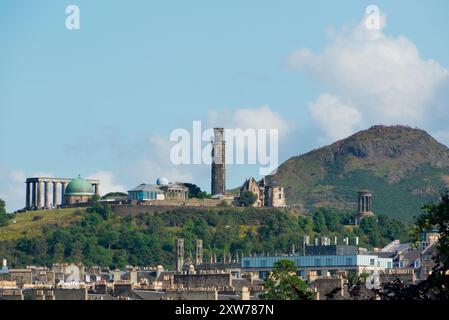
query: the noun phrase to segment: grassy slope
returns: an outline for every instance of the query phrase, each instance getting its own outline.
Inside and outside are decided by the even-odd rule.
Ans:
[[[11,222],[7,227],[0,227],[0,240],[15,240],[23,236],[38,236],[42,234],[43,227],[46,225],[60,226],[67,225],[82,218],[75,212],[79,209],[73,208],[67,209],[32,211],[17,214],[14,218],[16,222],[15,224]],[[39,216],[43,218],[33,218]]]

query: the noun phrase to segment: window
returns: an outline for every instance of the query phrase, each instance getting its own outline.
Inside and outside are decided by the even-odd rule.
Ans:
[[[374,266],[375,264],[375,259],[370,259],[370,266]]]
[[[245,260],[244,262],[244,266],[247,268],[251,267],[250,266],[250,261],[249,260]]]
[[[260,266],[262,267],[266,267],[267,266],[267,262],[265,259],[260,261]]]
[[[326,258],[326,266],[331,266],[332,264],[332,259],[330,258]]]
[[[279,193],[279,199],[282,199],[282,195],[283,194]]]
[[[346,265],[352,265],[352,258],[348,257],[350,258],[346,258]]]
[[[321,259],[318,258],[314,260],[315,264],[314,262],[315,266],[321,266]]]

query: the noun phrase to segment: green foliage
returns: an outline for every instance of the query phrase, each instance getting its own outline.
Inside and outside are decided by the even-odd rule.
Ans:
[[[449,298],[449,191],[441,195],[441,200],[438,204],[430,203],[423,207],[423,212],[416,220],[416,233],[417,237],[420,233],[435,232],[439,233],[439,239],[436,245],[436,250],[435,265],[431,273],[426,280],[421,281],[417,284],[406,284],[398,279],[385,285],[381,291],[381,298],[387,300],[442,300],[447,301]]]
[[[102,198],[98,195],[93,195],[90,201],[93,202],[97,202]]]
[[[253,193],[250,191],[245,191],[241,193],[239,197],[239,202],[241,206],[247,207],[251,207],[255,202],[257,198],[257,196]]]
[[[6,211],[5,207],[5,203],[1,198],[0,200],[0,227],[8,225],[9,221]]]
[[[195,184],[189,183],[183,183],[183,186],[187,187],[189,189],[188,193],[188,197],[191,198],[196,198],[203,199],[210,198],[210,194],[209,194],[206,192],[201,190],[201,188]]]
[[[110,205],[103,205],[98,203],[94,203],[93,206],[92,206],[86,210],[89,213],[94,213],[98,214],[105,220],[109,219],[113,213]]]
[[[296,274],[296,268],[293,261],[287,260],[279,260],[274,265],[272,274],[266,279],[264,286],[267,291],[262,298],[265,300],[315,300],[314,294],[310,290],[305,282],[300,279]]]
[[[390,218],[378,217],[379,223],[372,225],[367,222],[365,230],[361,227],[348,230],[341,223],[347,220],[347,214],[336,210],[323,208],[317,211],[314,215],[300,216],[291,213],[285,209],[274,209],[268,210],[250,207],[246,208],[221,207],[212,209],[179,208],[163,213],[144,213],[121,215],[114,213],[109,205],[95,203],[91,207],[77,213],[80,218],[65,226],[49,224],[43,229],[43,235],[36,237],[22,236],[19,240],[0,242],[0,256],[13,257],[14,265],[19,267],[28,264],[39,264],[50,265],[55,262],[82,262],[86,265],[100,265],[115,268],[129,264],[137,266],[153,266],[160,263],[168,268],[173,268],[175,264],[174,244],[176,238],[185,238],[185,253],[194,252],[194,241],[201,238],[204,242],[205,261],[214,252],[220,258],[224,251],[248,255],[252,252],[286,253],[291,251],[292,245],[299,249],[301,236],[317,236],[360,237],[361,244],[367,246],[382,246],[394,239],[406,240],[407,227]],[[378,238],[371,238],[370,233],[378,234]],[[318,228],[313,221],[321,223]]]
[[[437,204],[432,203],[428,204],[423,207],[424,213],[417,218],[417,228],[419,232],[438,232],[440,236],[437,247],[438,251],[438,262],[440,263],[440,267],[449,271],[449,192],[445,192],[442,196],[441,202]]]
[[[108,199],[123,198],[127,198],[128,196],[128,194],[127,193],[119,192],[110,192],[100,198],[102,199]]]

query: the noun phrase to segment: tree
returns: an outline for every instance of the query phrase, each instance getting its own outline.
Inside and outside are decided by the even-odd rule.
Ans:
[[[201,188],[195,184],[189,183],[183,183],[183,186],[187,187],[189,189],[188,193],[188,197],[191,198],[196,198],[203,199],[208,198],[211,196],[207,194],[207,192],[201,190]]]
[[[253,205],[255,202],[257,198],[255,194],[250,191],[245,191],[240,194],[239,201],[240,204],[245,207],[249,207]]]
[[[308,285],[296,275],[296,268],[293,261],[287,260],[279,260],[274,265],[272,274],[266,279],[264,286],[267,291],[263,296],[263,299],[268,300],[313,300],[315,299],[314,295],[307,286]]]
[[[439,204],[431,203],[423,207],[424,213],[417,218],[417,232],[439,232],[439,238],[436,249],[437,249],[437,255],[435,260],[436,264],[431,274],[426,281],[423,289],[427,291],[427,297],[431,297],[435,299],[449,300],[449,193],[447,190],[446,193],[441,195],[441,200]]]
[[[423,213],[417,217],[415,233],[418,235],[427,232],[439,232],[439,239],[435,249],[437,253],[435,259],[436,264],[428,278],[416,284],[406,285],[402,281],[398,280],[389,283],[384,286],[381,291],[381,298],[387,300],[449,300],[449,192],[441,195],[441,200],[438,204],[432,203],[428,204],[423,207]]]
[[[0,200],[0,227],[8,225],[9,221],[6,211],[5,207],[5,203],[1,198]]]

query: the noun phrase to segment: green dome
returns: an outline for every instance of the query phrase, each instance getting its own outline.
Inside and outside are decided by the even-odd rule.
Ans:
[[[67,186],[65,191],[65,195],[71,196],[90,195],[94,195],[93,187],[92,187],[91,183],[86,180],[79,177],[80,178],[73,179]]]

